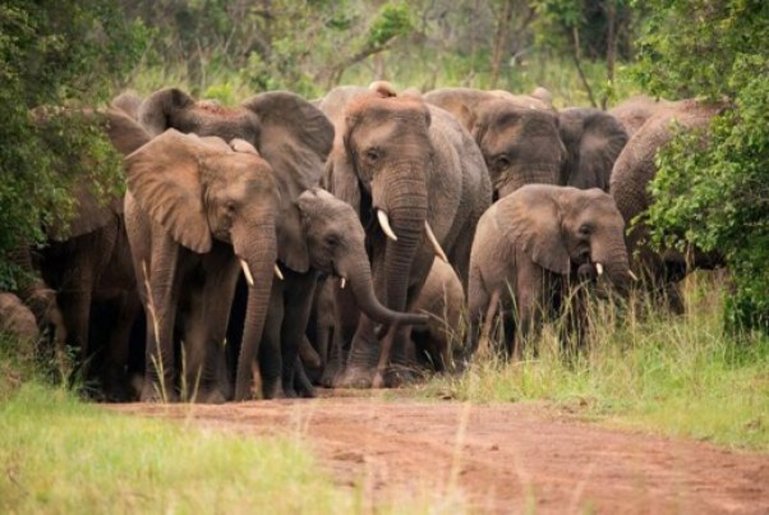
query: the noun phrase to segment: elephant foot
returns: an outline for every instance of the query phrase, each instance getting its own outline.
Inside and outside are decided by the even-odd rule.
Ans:
[[[413,367],[398,365],[394,365],[389,368],[384,375],[383,383],[389,388],[397,388],[416,383],[423,378],[423,374]]]
[[[150,380],[145,379],[144,385],[140,397],[140,402],[151,403],[171,403],[179,401],[179,395],[172,389],[166,389],[164,396],[160,385]]]
[[[382,389],[386,387],[384,375],[379,369],[374,375],[371,385],[372,389]]]
[[[374,370],[353,366],[348,366],[345,371],[340,377],[338,382],[333,386],[339,388],[351,388],[362,389],[371,388],[374,374]]]
[[[271,384],[265,384],[263,388],[263,399],[282,399],[287,397],[286,393],[280,381],[276,381]]]
[[[210,404],[222,404],[226,402],[226,396],[217,388],[206,391],[199,391],[194,400],[195,403]]]
[[[333,388],[334,386],[340,378],[340,368],[341,368],[338,364],[334,364],[328,363],[325,367],[318,382],[319,385],[326,388]]]

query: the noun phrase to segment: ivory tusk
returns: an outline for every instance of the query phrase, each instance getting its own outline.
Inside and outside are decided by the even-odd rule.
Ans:
[[[597,262],[596,264],[595,262],[595,266],[597,273],[597,275],[600,276],[603,274],[604,269],[602,264]]]
[[[247,282],[249,286],[249,287],[253,287],[255,285],[253,276],[250,270],[249,266],[245,260],[241,259],[240,262],[242,268]]]
[[[442,259],[445,263],[449,262],[447,257],[431,228],[429,222],[425,219],[425,231],[428,238],[437,256]]]
[[[628,269],[628,273],[630,276],[632,280],[637,282],[639,280],[637,276],[631,271],[633,270]]]
[[[276,263],[274,266],[274,274],[278,279],[283,280],[284,280],[284,277],[278,265]]]
[[[380,209],[377,212],[377,216],[379,223],[387,237],[394,241],[397,241],[397,237],[393,231],[389,223],[389,219],[387,213]]]
[[[340,289],[344,289],[346,285],[346,279],[345,277],[341,277],[340,280]]]

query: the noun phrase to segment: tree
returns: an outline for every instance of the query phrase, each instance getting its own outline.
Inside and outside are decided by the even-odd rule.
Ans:
[[[650,220],[655,229],[654,237],[658,244],[679,245],[690,242],[707,251],[715,250],[724,254],[729,266],[736,290],[727,303],[727,319],[733,327],[769,329],[769,174],[769,4],[761,0],[726,0],[722,2],[699,0],[653,0],[651,14],[639,43],[640,54],[636,72],[638,82],[654,94],[675,98],[698,96],[726,102],[729,108],[714,121],[703,146],[701,134],[682,134],[658,156],[659,171],[651,187],[655,202],[650,212]]]
[[[69,107],[91,105],[108,95],[113,84],[121,80],[139,58],[143,31],[140,26],[125,23],[112,4],[97,0],[41,0],[34,2],[23,0],[9,0],[0,5],[0,117],[3,121],[0,128],[0,199],[0,290],[16,287],[21,275],[8,254],[19,246],[44,241],[43,227],[56,217],[72,211],[72,201],[68,193],[75,181],[89,181],[96,191],[104,192],[123,182],[115,178],[120,169],[119,162],[112,158],[111,146],[92,124],[63,120],[59,115]],[[40,106],[61,106],[46,109]]]

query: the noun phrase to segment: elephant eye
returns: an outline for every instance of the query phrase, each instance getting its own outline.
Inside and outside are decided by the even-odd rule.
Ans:
[[[325,236],[324,241],[326,245],[330,247],[334,247],[338,245],[339,243],[339,239],[337,235],[331,234],[333,235],[329,235]]]
[[[591,224],[585,223],[580,226],[578,231],[581,236],[588,236],[592,233],[594,229]]]
[[[502,169],[509,167],[511,163],[511,159],[508,155],[502,154],[504,155],[497,156],[494,161],[495,168]]]
[[[377,161],[381,156],[381,151],[375,148],[371,148],[367,150],[366,150],[364,154],[366,159],[372,163]]]

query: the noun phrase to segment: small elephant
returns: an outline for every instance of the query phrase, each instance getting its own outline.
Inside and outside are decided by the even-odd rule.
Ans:
[[[633,269],[655,295],[659,294],[673,312],[682,313],[684,308],[676,283],[684,277],[690,264],[698,268],[711,268],[723,264],[722,256],[706,254],[694,249],[689,259],[679,252],[669,249],[659,252],[652,250],[649,244],[649,229],[640,216],[648,209],[652,201],[648,186],[656,174],[657,168],[655,161],[657,152],[673,138],[676,126],[684,130],[706,129],[715,115],[720,113],[724,106],[718,103],[711,104],[692,99],[673,102],[660,102],[644,124],[637,130],[615,162],[610,183],[610,191],[622,216],[629,228],[626,236],[628,249],[631,256]]]
[[[575,188],[549,185],[527,185],[497,202],[485,212],[479,223],[472,251],[468,300],[471,339],[475,337],[479,327],[483,322],[482,340],[488,338],[495,314],[499,311],[505,316],[506,352],[518,358],[522,352],[516,334],[529,335],[538,325],[544,315],[570,297],[564,287],[581,275],[589,275],[593,269],[596,275],[605,274],[621,291],[625,291],[631,277],[624,240],[624,222],[611,196],[599,189],[581,190]]]
[[[15,295],[11,293],[0,292],[0,333],[1,333],[21,341],[35,343],[40,335],[35,317],[30,309]]]
[[[446,371],[454,368],[454,356],[463,354],[462,337],[463,314],[465,309],[465,294],[460,280],[453,268],[442,260],[436,259],[421,291],[412,309],[413,313],[424,313],[429,315],[429,321],[426,327],[412,327],[411,337],[415,344],[418,357],[425,358],[436,371]]]

